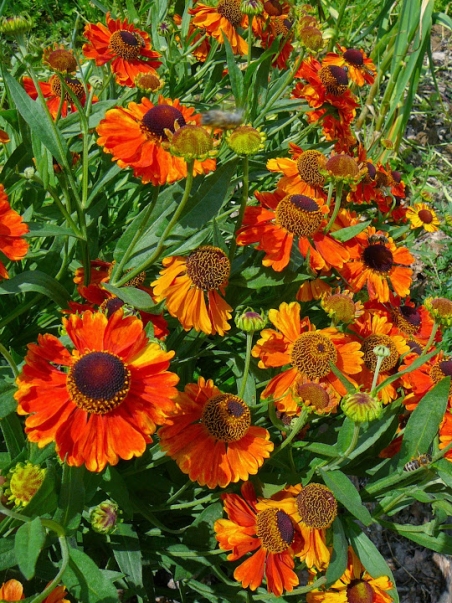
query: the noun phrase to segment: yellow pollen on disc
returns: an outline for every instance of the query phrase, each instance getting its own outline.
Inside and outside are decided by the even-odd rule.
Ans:
[[[71,367],[68,374],[66,386],[72,400],[77,407],[89,413],[103,415],[112,411],[122,403],[130,390],[131,380],[131,373],[120,358],[110,352],[96,351],[83,354]]]
[[[328,393],[322,386],[316,383],[304,383],[298,385],[296,388],[296,395],[304,402],[314,407],[315,409],[320,411],[326,409],[330,400]]]
[[[288,195],[281,200],[276,209],[276,223],[284,228],[296,236],[301,237],[309,236],[317,232],[323,219],[324,215],[320,210],[318,205],[312,198],[302,195]]]
[[[186,263],[188,276],[195,286],[205,291],[217,290],[227,282],[230,272],[230,263],[226,254],[219,248],[211,246],[203,246],[191,253],[188,257]]]
[[[240,8],[241,0],[220,0],[217,5],[216,9],[218,13],[228,20],[233,27],[235,28],[239,26],[242,20],[242,13]]]
[[[334,317],[337,321],[348,323],[352,322],[355,317],[355,305],[352,299],[347,295],[338,293],[330,296],[322,302],[322,306],[329,315]]]
[[[145,46],[145,42],[141,36],[136,32],[131,32],[124,30],[120,30],[113,33],[110,39],[109,47],[114,53],[116,55],[125,60],[133,60],[140,56],[142,48]]]
[[[302,520],[305,525],[311,528],[317,529],[328,528],[333,522],[337,515],[337,502],[332,492],[326,486],[316,483],[311,483],[302,489],[296,500],[297,509]]]
[[[249,408],[242,399],[231,394],[223,393],[209,399],[204,407],[201,421],[212,436],[218,440],[228,443],[238,441],[244,437],[248,430],[251,424],[251,416]]]
[[[79,100],[82,99],[85,93],[83,86],[80,81],[74,78],[66,78],[65,82],[67,86]],[[57,75],[52,75],[49,79],[51,90],[54,95],[61,98],[62,92],[62,88],[61,83]],[[64,97],[66,101],[72,101],[71,97],[69,93],[65,91]]]
[[[326,157],[320,152],[315,150],[308,150],[301,154],[297,161],[297,168],[300,176],[304,182],[314,187],[322,187],[324,184],[324,177],[319,171],[325,167],[327,161]]]
[[[256,521],[256,536],[261,539],[263,548],[272,553],[281,553],[287,549],[292,543],[294,536],[294,528],[291,519],[284,511],[272,508],[258,513]]]
[[[326,336],[320,333],[312,332],[308,332],[300,335],[293,345],[291,356],[291,364],[300,372],[308,376],[310,379],[323,377],[329,374],[331,370],[330,363],[336,364],[337,358],[337,351],[332,341]]]
[[[377,365],[377,357],[373,351],[375,347],[382,345],[390,349],[390,356],[384,357],[380,369],[381,372],[385,372],[390,370],[395,367],[399,359],[399,354],[393,340],[389,336],[382,334],[375,334],[367,337],[362,344],[362,351],[364,354],[363,359],[366,366],[369,370],[374,371]]]

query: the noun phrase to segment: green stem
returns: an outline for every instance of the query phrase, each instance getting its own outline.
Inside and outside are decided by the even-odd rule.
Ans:
[[[246,387],[247,380],[249,372],[251,357],[251,352],[253,336],[253,332],[247,332],[246,351],[245,363],[244,368],[241,386],[238,395],[239,398],[243,399]]]
[[[130,271],[116,282],[111,284],[119,287],[125,284],[129,280],[133,278],[153,264],[159,257],[164,247],[165,242],[167,238],[176,224],[183,211],[188,200],[189,199],[194,177],[193,170],[194,160],[187,161],[187,176],[184,194],[182,200],[168,225],[160,238],[160,241],[152,255],[138,266]]]
[[[343,181],[336,181],[336,192],[335,205],[330,219],[324,231],[325,234],[327,234],[333,225],[336,219],[339,212],[341,206],[341,202],[343,185]]]
[[[431,346],[432,345],[436,335],[437,330],[439,325],[435,322],[432,329],[429,339],[427,343],[424,347],[420,355],[421,356],[425,355],[428,351]]]
[[[61,201],[57,192],[49,184],[45,189],[51,196],[64,218],[70,227],[73,231],[76,238],[82,238],[82,234],[78,227],[72,219],[68,211],[64,205]],[[34,175],[32,180],[37,183],[44,188],[44,185],[42,181],[38,176]]]
[[[330,52],[333,50],[337,38],[339,33],[339,31],[346,8],[349,3],[349,0],[342,0],[342,3],[340,7],[338,12],[338,16],[333,33],[329,43],[327,51]]]
[[[134,249],[136,244],[144,233],[148,225],[149,220],[158,198],[160,186],[156,186],[153,190],[152,198],[147,207],[143,218],[139,227],[135,233],[130,243],[124,253],[119,263],[115,266],[110,281],[114,285],[116,277],[124,272],[124,267],[127,263]]]
[[[199,505],[206,504],[217,501],[220,495],[219,493],[211,493],[206,496],[200,499],[196,499],[192,501],[184,503],[180,503],[172,505],[167,505],[159,507],[153,507],[153,512],[158,512],[162,511],[167,512],[173,510],[189,509],[195,507]]]
[[[44,590],[41,594],[33,598],[29,603],[40,603],[46,599],[49,595],[56,587],[60,582],[63,575],[69,562],[69,550],[67,542],[65,536],[59,536],[59,542],[62,556],[61,567],[59,571],[55,577],[50,583]]]
[[[9,365],[15,378],[19,375],[19,371],[15,362],[13,358],[6,348],[0,343],[0,353],[5,359]]]
[[[332,196],[334,188],[334,183],[332,180],[329,184],[327,201],[326,204],[328,208],[330,207],[332,199]]]
[[[248,31],[247,42],[248,46],[247,57],[247,67],[249,67],[251,61],[252,47],[253,32],[252,31],[252,25],[254,17],[253,15],[248,15]]]
[[[243,162],[243,179],[242,196],[238,215],[235,227],[234,234],[229,253],[229,259],[232,264],[234,258],[237,246],[236,239],[238,231],[242,224],[245,211],[248,199],[249,191],[249,160],[248,156],[245,156]]]
[[[346,460],[356,447],[358,441],[360,430],[360,423],[354,422],[354,429],[351,442],[348,447],[344,453],[340,454],[338,458],[328,465],[322,467],[322,471],[330,471],[336,469],[341,464],[343,460]]]
[[[0,321],[0,328],[1,328],[13,321],[16,318],[27,311],[40,301],[44,296],[43,294],[37,294],[28,302],[18,307]],[[43,308],[40,309],[43,311]]]
[[[375,389],[377,386],[378,378],[382,363],[384,359],[384,357],[382,356],[377,356],[377,360],[372,382],[370,394],[372,396],[376,395]]]
[[[292,429],[280,446],[276,448],[272,455],[272,459],[277,454],[283,450],[295,437],[304,426],[309,418],[310,412],[306,407],[303,407],[299,416],[298,416]]]

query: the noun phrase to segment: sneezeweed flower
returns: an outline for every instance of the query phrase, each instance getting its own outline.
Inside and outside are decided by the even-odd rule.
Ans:
[[[43,64],[49,67],[54,71],[64,74],[76,73],[77,67],[77,61],[72,51],[65,48],[62,45],[54,44],[54,46],[45,48],[43,54],[42,60]]]
[[[351,48],[347,48],[339,46],[340,54],[331,52],[327,53],[322,62],[323,65],[335,65],[343,68],[347,68],[347,72],[351,80],[359,86],[363,86],[365,83],[369,84],[373,84],[376,72],[376,68],[372,60],[368,58],[365,52],[359,49]]]
[[[52,117],[55,119],[61,106],[61,116],[66,117],[68,113],[78,111],[68,92],[62,91],[62,86],[58,75],[54,74],[46,82],[39,82],[39,86],[46,101],[46,104]],[[81,103],[84,106],[86,99],[85,89],[81,81],[76,78],[66,76],[64,81],[66,85]],[[38,97],[38,93],[32,79],[28,77],[24,77],[22,81],[25,90],[30,97],[35,101]],[[64,98],[62,105],[61,103],[62,95]],[[93,101],[98,100],[95,97]]]
[[[452,376],[452,357],[446,355],[441,351],[440,353],[424,363],[416,369],[410,371],[401,376],[401,382],[403,386],[408,392],[402,400],[406,408],[410,411],[414,410],[423,396],[445,377]],[[411,353],[406,355],[403,363],[399,369],[400,371],[410,368],[411,364],[419,357],[416,353]],[[448,397],[448,409],[452,409],[452,382],[451,384]]]
[[[262,399],[272,398],[280,411],[295,414],[299,408],[293,392],[293,387],[300,375],[320,383],[327,382],[342,396],[346,393],[344,387],[331,370],[331,364],[336,365],[350,380],[350,376],[361,372],[363,354],[360,350],[360,344],[333,327],[317,330],[307,317],[300,319],[300,305],[296,302],[287,303],[283,302],[277,310],[273,309],[269,310],[269,320],[277,329],[264,329],[261,333],[261,338],[253,348],[252,355],[259,359],[259,368],[282,367],[289,367],[271,379],[261,395]]]
[[[70,351],[52,334],[39,335],[37,344],[29,344],[24,366],[17,379],[18,389],[15,396],[18,403],[17,412],[21,415],[26,415],[25,430],[29,440],[38,444],[41,448],[53,441],[60,459],[72,466],[86,465],[88,470],[98,472],[103,470],[107,464],[116,465],[120,458],[128,460],[143,454],[157,426],[163,424],[174,407],[175,387],[179,378],[167,370],[174,352],[163,352],[159,345],[148,341],[141,321],[133,316],[125,317],[120,309],[108,319],[103,313],[87,311],[80,315],[71,315],[63,320],[63,326],[74,347]]]
[[[198,2],[197,1],[195,7],[189,10],[190,14],[193,15],[191,22],[193,26],[204,31],[210,36],[214,38],[222,45],[225,35],[228,40],[234,53],[235,54],[245,55],[248,51],[248,43],[238,34],[238,29],[242,24],[245,17],[241,10],[241,0],[218,0],[215,7]]]
[[[341,291],[339,287],[336,291],[324,294],[321,299],[321,306],[332,320],[334,324],[340,323],[349,324],[353,322],[364,313],[364,308],[362,302],[353,300],[353,293],[347,290]]]
[[[270,499],[257,498],[252,482],[245,482],[241,488],[241,496],[234,494],[223,494],[222,498],[228,518],[215,521],[214,528],[221,550],[232,550],[227,558],[230,562],[241,558],[248,553],[253,553],[234,570],[234,578],[242,584],[243,588],[249,588],[253,591],[259,587],[265,578],[268,591],[279,597],[285,591],[291,592],[299,583],[299,579],[293,570],[294,566],[294,556],[300,549],[302,542],[299,527],[286,511],[279,507],[279,503]]]
[[[248,480],[249,475],[255,475],[274,447],[267,430],[261,427],[252,426],[250,410],[242,399],[229,393],[223,393],[214,385],[213,381],[200,377],[197,384],[193,383],[185,386],[184,393],[178,393],[175,410],[158,433],[162,450],[175,460],[182,472],[188,475],[190,479],[210,488],[220,487],[225,488],[231,483]]]
[[[360,291],[366,285],[370,300],[376,299],[381,302],[388,302],[390,298],[389,284],[399,296],[404,297],[409,295],[412,278],[412,271],[410,267],[414,262],[414,258],[406,247],[397,247],[391,237],[380,239],[376,242],[373,237],[377,235],[375,228],[370,227],[355,237],[356,245],[350,261],[345,264],[342,273],[354,292]]]
[[[27,253],[29,247],[28,243],[22,236],[29,232],[28,226],[22,221],[22,217],[14,210],[10,206],[7,195],[2,184],[0,184],[0,252],[10,260],[17,261],[23,259]],[[0,278],[8,279],[8,273],[2,261],[0,261]]]
[[[158,75],[153,73],[146,73],[140,72],[135,78],[134,82],[136,87],[140,90],[149,94],[157,91],[161,89],[164,85],[164,81],[160,79]]]
[[[348,563],[347,568],[341,578],[334,583],[326,590],[318,589],[314,589],[306,594],[306,599],[307,603],[392,603],[393,599],[389,592],[394,586],[387,576],[382,576],[374,579],[366,570],[351,547],[348,551]]]
[[[355,422],[359,423],[371,421],[380,418],[383,408],[381,400],[375,396],[373,396],[369,393],[361,391],[358,391],[344,396],[341,402],[341,408],[345,415]]]
[[[194,109],[183,106],[178,100],[171,100],[160,95],[156,104],[143,97],[141,103],[129,103],[128,108],[116,107],[107,111],[97,128],[99,136],[98,143],[118,164],[121,168],[132,167],[135,176],[141,178],[143,183],[151,183],[155,186],[171,183],[187,177],[187,165],[184,159],[172,155],[167,149],[169,145],[168,132],[174,133],[178,127],[188,125],[199,125],[201,117],[194,113]],[[215,160],[208,159],[202,162],[195,160],[193,169],[195,174],[207,173],[215,169]]]
[[[406,214],[406,218],[410,221],[411,229],[422,228],[427,232],[437,232],[440,222],[434,210],[430,206],[425,203],[417,203],[413,206],[407,207]]]
[[[231,328],[227,321],[231,318],[232,308],[223,298],[230,272],[230,262],[224,251],[219,248],[211,246],[202,246],[190,253],[187,257],[179,256],[171,256],[163,259],[163,267],[157,280],[152,283],[157,303],[164,300],[170,314],[178,319],[185,330],[195,329],[210,335],[218,334],[223,336],[225,332]]]
[[[311,53],[316,53],[320,52],[323,48],[325,43],[323,37],[322,31],[315,26],[309,25],[307,26],[303,26],[298,29],[298,36],[302,45]]]
[[[9,17],[2,17],[0,24],[0,33],[8,37],[13,37],[20,36],[28,32],[32,29],[32,21],[28,16],[24,15],[17,15]]]
[[[442,297],[432,298],[434,297],[428,297],[424,302],[425,307],[428,311],[437,324],[447,327],[452,326],[452,301],[446,298]]]
[[[323,188],[325,184],[325,179],[322,173],[328,159],[319,151],[312,149],[305,151],[293,143],[289,143],[289,148],[292,158],[282,158],[270,159],[267,163],[267,169],[273,172],[279,172],[284,175],[279,181],[277,186],[287,193],[302,194],[316,198],[326,198]]]
[[[215,154],[213,147],[213,140],[205,128],[198,125],[185,125],[176,129],[174,133],[167,131],[167,135],[169,139],[169,150],[171,154],[182,158],[187,162],[193,160],[198,160],[202,161]]]
[[[23,591],[23,585],[18,581],[14,579],[11,579],[0,586],[0,601],[5,602],[16,602],[26,598]],[[70,600],[64,598],[67,594],[65,586],[59,585],[44,599],[43,603],[70,603]]]
[[[327,281],[319,277],[315,277],[317,278],[308,279],[303,282],[298,291],[296,295],[296,301],[307,302],[314,300],[320,300],[323,296],[331,293],[332,288],[327,282]]]
[[[449,406],[440,425],[439,430],[439,449],[442,450],[452,442],[452,414],[451,410]],[[452,462],[452,449],[450,449],[443,457],[450,462]]]
[[[258,129],[246,125],[242,125],[232,131],[228,131],[226,135],[226,142],[230,149],[234,151],[238,155],[247,156],[254,155],[264,148],[264,143],[266,139],[266,135]]]
[[[320,68],[319,73],[318,71],[319,78],[325,88],[326,92],[334,96],[341,96],[348,88],[348,82],[349,84],[347,73],[343,68],[333,65],[328,65]]]
[[[317,379],[310,379],[304,375],[300,374],[295,381],[292,387],[292,396],[300,408],[303,407],[318,415],[324,415],[336,411],[340,401],[340,396],[330,384],[325,382],[321,382]]]
[[[257,207],[250,206],[246,208],[242,225],[237,234],[237,244],[243,246],[258,243],[256,249],[266,252],[262,261],[263,265],[272,267],[275,271],[280,272],[286,268],[290,261],[293,244],[296,243],[302,256],[309,259],[309,266],[314,270],[333,267],[342,267],[349,258],[349,254],[343,245],[323,232],[329,210],[322,198],[314,198],[301,194],[287,194],[278,188],[274,193],[254,193],[261,205]]]
[[[115,529],[117,527],[119,506],[113,501],[108,499],[99,504],[90,511],[89,520],[94,531],[101,534],[111,534]]]
[[[10,472],[7,478],[5,493],[8,499],[8,502],[12,503],[17,507],[24,507],[30,502],[41,486],[44,480],[46,470],[38,465],[35,465],[28,461],[24,463],[18,463]]]
[[[346,154],[336,154],[329,158],[325,166],[325,171],[328,175],[327,178],[337,183],[341,182],[350,185],[356,185],[364,175],[364,172],[361,172],[355,159]]]
[[[101,23],[93,24],[86,24],[83,36],[88,39],[88,43],[84,44],[83,51],[85,57],[95,60],[97,66],[103,65],[111,61],[110,67],[118,85],[135,88],[135,78],[140,73],[149,73],[157,75],[155,70],[162,64],[158,59],[161,55],[151,49],[151,42],[148,34],[129,23],[127,19],[122,20],[109,18],[111,13],[107,13],[106,18],[107,27]]]

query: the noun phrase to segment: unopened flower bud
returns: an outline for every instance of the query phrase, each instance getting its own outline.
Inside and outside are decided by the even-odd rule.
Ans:
[[[265,135],[261,132],[251,126],[242,125],[228,132],[226,136],[226,141],[230,149],[234,151],[238,155],[246,156],[255,154],[264,148]]]
[[[35,465],[28,461],[24,463],[19,463],[9,472],[5,493],[8,498],[8,501],[13,503],[17,506],[26,506],[35,495],[43,483],[46,471],[38,465]]]
[[[169,150],[174,156],[182,157],[187,161],[195,159],[203,161],[212,154],[213,141],[207,130],[200,126],[194,125],[185,125],[175,131],[170,138]]]
[[[250,333],[263,329],[267,323],[267,316],[265,312],[261,309],[260,313],[256,312],[251,308],[247,307],[244,311],[239,314],[236,314],[235,319],[235,323],[238,328],[245,332]]]
[[[10,37],[14,37],[17,35],[22,35],[30,31],[32,27],[32,21],[28,17],[21,15],[17,15],[10,17],[4,17],[0,22],[0,34]]]
[[[352,394],[348,394],[341,400],[341,407],[345,415],[355,422],[358,423],[370,421],[377,419],[380,417],[382,410],[382,403],[378,398],[367,393],[358,391]]]
[[[102,534],[109,534],[115,529],[118,521],[118,505],[111,500],[107,499],[92,509],[90,515],[90,520],[93,530]]]
[[[452,326],[452,301],[448,299],[443,297],[439,297],[435,298],[430,297],[425,300],[424,304],[426,308],[436,323],[446,327]]]
[[[242,0],[241,4],[240,9],[243,14],[250,15],[255,15],[263,13],[264,8],[261,0]]]
[[[378,345],[372,349],[373,352],[377,357],[386,358],[390,356],[391,355],[391,351],[387,346],[383,345]]]
[[[35,170],[32,166],[25,168],[23,174],[26,179],[31,179],[33,178],[35,174]]]

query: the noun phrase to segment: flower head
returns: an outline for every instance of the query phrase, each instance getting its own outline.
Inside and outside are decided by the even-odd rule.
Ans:
[[[18,581],[14,579],[11,579],[0,586],[0,601],[5,602],[16,602],[26,598],[23,591],[23,585]],[[50,594],[44,599],[43,603],[70,603],[69,600],[64,598],[67,594],[65,587],[60,585],[54,588]]]
[[[432,298],[434,297],[430,297],[425,300],[424,304],[426,308],[435,321],[435,322],[444,326],[448,327],[452,326],[452,301],[446,298],[442,297]]]
[[[245,15],[241,11],[241,0],[218,0],[215,7],[210,6],[197,2],[195,7],[189,11],[193,18],[191,22],[192,26],[205,31],[210,36],[214,38],[222,45],[225,36],[228,40],[235,55],[236,54],[245,55],[248,51],[248,44],[240,35],[237,30],[241,25]]]
[[[22,236],[29,232],[28,226],[23,222],[21,217],[10,205],[2,184],[0,184],[0,252],[4,254],[8,259],[16,261],[20,260],[26,256],[29,247],[28,242]],[[8,273],[3,263],[0,260],[0,278],[8,279]]]
[[[110,18],[110,13],[106,13],[106,26],[101,23],[93,24],[86,24],[83,36],[88,39],[88,43],[84,44],[83,51],[85,57],[95,60],[96,65],[104,65],[111,60],[111,70],[114,74],[117,83],[122,86],[135,87],[135,78],[140,73],[151,73],[156,75],[156,69],[162,64],[158,60],[160,54],[152,50],[149,35],[145,32],[136,28],[125,19],[123,21],[119,19],[115,20]]]
[[[77,61],[72,51],[64,48],[63,46],[55,44],[55,46],[44,49],[42,62],[54,71],[64,74],[74,73],[77,69]]]
[[[228,132],[226,136],[226,141],[228,145],[236,154],[249,156],[257,153],[264,148],[265,134],[250,126],[244,125],[238,127],[233,130]]]
[[[207,159],[212,153],[213,140],[207,131],[202,126],[194,125],[185,125],[175,130],[174,134],[169,135],[170,141],[169,149],[172,154],[176,156],[181,157],[188,161],[196,159],[201,161]]]
[[[5,492],[8,497],[8,501],[12,503],[16,506],[26,506],[31,500],[37,492],[43,483],[46,471],[39,466],[28,461],[24,463],[18,463],[10,472],[7,479]]]
[[[219,295],[224,293],[230,273],[230,262],[224,251],[219,248],[211,246],[201,246],[185,257],[179,256],[171,256],[163,259],[163,268],[160,272],[160,277],[152,283],[157,302],[164,300],[169,313],[180,321],[185,330],[189,330],[193,327],[198,331],[213,335],[217,333],[222,336],[230,327],[227,321],[231,318],[232,307]]]
[[[64,91],[58,75],[54,74],[47,81],[39,82],[39,86],[46,101],[46,104],[53,119],[57,116],[61,106],[61,116],[66,117],[68,113],[77,111],[77,108],[68,92]],[[85,89],[81,81],[73,77],[65,76],[64,81],[66,85],[77,98],[84,107],[86,99]],[[32,78],[24,77],[22,81],[25,90],[30,97],[35,100],[39,97]],[[93,102],[97,102],[97,97],[93,97]],[[62,96],[64,99],[61,105]]]
[[[38,344],[29,344],[24,367],[17,380],[18,390],[15,395],[18,404],[17,413],[26,415],[25,430],[29,440],[43,447],[54,440],[59,457],[69,465],[78,466],[85,464],[89,471],[102,471],[107,464],[114,465],[122,458],[127,460],[143,454],[157,426],[163,424],[173,408],[178,377],[167,370],[174,352],[163,352],[159,345],[148,341],[141,321],[134,316],[124,317],[121,309],[107,318],[104,313],[87,311],[80,315],[71,315],[63,320],[63,325],[74,348],[68,349],[52,334],[39,335]]]
[[[334,324],[341,322],[347,324],[354,322],[354,320],[362,315],[364,311],[363,305],[360,301],[354,302],[353,297],[353,293],[347,290],[341,291],[339,288],[337,291],[324,294],[321,300],[321,305],[324,310],[332,319]]]
[[[294,556],[300,549],[302,542],[300,531],[296,523],[284,509],[279,507],[278,501],[257,498],[251,482],[245,482],[241,488],[241,496],[234,494],[223,494],[222,498],[228,518],[215,521],[214,528],[220,548],[224,550],[231,550],[227,560],[234,561],[249,553],[253,553],[234,570],[234,578],[242,584],[243,588],[257,589],[265,578],[267,582],[267,590],[279,597],[285,591],[291,592],[300,580],[293,570],[294,566]]]
[[[150,72],[140,72],[135,78],[134,82],[136,87],[141,90],[147,93],[155,92],[159,90],[164,86],[164,82],[159,78],[157,74]]]
[[[150,182],[155,186],[174,182],[187,176],[187,165],[183,158],[173,156],[167,149],[169,145],[168,132],[173,135],[177,129],[188,124],[193,125],[200,125],[200,116],[194,113],[194,109],[185,107],[177,100],[171,100],[160,95],[156,104],[143,97],[141,103],[129,103],[128,108],[116,107],[107,111],[105,117],[96,128],[99,135],[98,144],[103,147],[105,152],[111,154],[120,167],[133,167],[135,177],[140,177],[144,183]],[[196,174],[209,172],[215,168],[215,160],[208,159],[202,162],[195,160],[194,170]]]
[[[323,415],[336,411],[340,401],[340,396],[332,386],[326,382],[322,382],[318,379],[313,380],[301,373],[292,385],[292,397],[300,407],[303,406],[318,415]]]
[[[250,410],[242,399],[234,395],[221,392],[214,384],[212,380],[206,380],[200,377],[197,384],[188,384],[176,400],[176,410],[159,431],[160,444],[163,450],[176,461],[181,471],[189,475],[190,479],[210,488],[225,487],[240,480],[247,480],[250,475],[255,475],[273,449],[268,431],[261,427],[252,426]]]
[[[365,83],[370,84],[374,82],[376,71],[375,65],[363,50],[355,48],[347,48],[339,46],[340,55],[332,52],[326,54],[323,60],[323,65],[332,65],[347,69],[350,79],[359,86],[363,86]]]
[[[302,488],[296,499],[297,509],[301,519],[307,527],[318,529],[326,528],[330,527],[337,515],[337,502],[331,490],[322,484],[315,483],[311,483]]]
[[[382,402],[377,397],[365,392],[358,391],[347,395],[341,400],[341,407],[345,415],[355,422],[359,423],[378,419],[381,415],[383,409]]]

